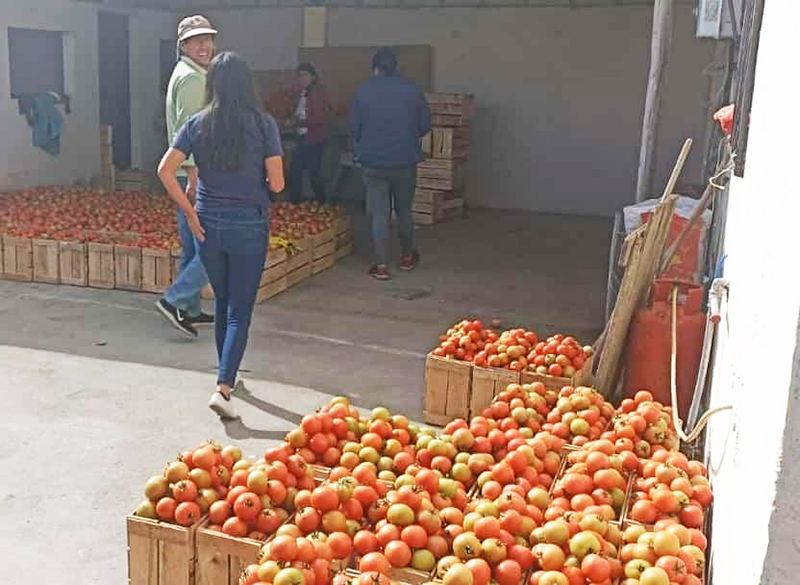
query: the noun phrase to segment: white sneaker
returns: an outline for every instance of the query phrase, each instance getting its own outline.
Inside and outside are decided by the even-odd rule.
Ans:
[[[248,391],[243,380],[244,379],[239,378],[234,387],[231,391],[232,394],[237,393],[247,393]]]
[[[230,400],[226,400],[222,394],[218,392],[214,392],[209,402],[209,406],[221,419],[235,419],[240,417],[236,412],[231,401]]]

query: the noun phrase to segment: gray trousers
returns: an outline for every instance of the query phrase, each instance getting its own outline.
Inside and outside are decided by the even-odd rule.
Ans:
[[[415,250],[412,210],[413,200],[416,187],[416,166],[390,169],[363,169],[363,178],[372,215],[372,235],[378,264],[388,264],[390,260],[390,221],[392,201],[397,219],[402,255],[412,254]]]

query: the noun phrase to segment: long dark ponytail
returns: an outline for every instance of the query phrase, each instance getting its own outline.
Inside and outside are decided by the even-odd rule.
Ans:
[[[201,140],[208,155],[208,163],[212,168],[220,170],[235,170],[240,168],[244,161],[246,145],[246,130],[248,125],[261,122],[255,119],[260,113],[253,82],[253,77],[249,66],[237,53],[226,51],[219,54],[213,59],[209,67],[206,88],[205,107],[201,129]]]

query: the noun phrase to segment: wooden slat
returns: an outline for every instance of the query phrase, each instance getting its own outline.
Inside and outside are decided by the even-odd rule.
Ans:
[[[338,248],[337,248],[335,256],[337,261],[340,260],[353,253],[353,242],[348,242],[348,243]]]
[[[142,290],[147,292],[158,293],[164,292],[169,286],[171,282],[171,265],[170,252],[164,249],[144,248],[142,251]]]
[[[10,280],[29,282],[33,280],[32,247],[32,241],[28,238],[21,238],[3,235],[2,250],[3,251],[2,274],[3,278]]]
[[[89,286],[99,288],[114,289],[114,274],[115,270],[114,255],[114,246],[107,244],[90,243],[87,245],[88,259],[88,280]]]
[[[505,390],[509,384],[520,382],[520,373],[515,371],[497,368],[491,368],[473,367],[472,386],[470,409],[472,416],[478,415],[485,407],[489,405],[494,397],[499,393]]]
[[[318,259],[313,260],[312,265],[312,274],[317,274],[332,267],[334,265],[336,258],[335,251],[335,247],[334,245],[332,252],[328,255]]]
[[[171,258],[171,281],[174,283],[180,273],[181,249],[177,248],[170,251]]]
[[[204,528],[200,528],[197,533],[196,540],[197,557],[196,566],[196,585],[238,585],[239,576],[245,567],[256,562],[263,542],[247,538],[237,538]]]
[[[288,279],[286,275],[276,280],[268,283],[260,287],[257,294],[256,302],[260,303],[277,295],[284,291],[288,288]]]
[[[59,272],[59,242],[54,240],[36,239],[32,239],[32,246],[33,281],[55,284],[60,283]]]
[[[75,286],[88,286],[88,268],[87,245],[83,243],[71,242],[59,242],[60,283]]]
[[[265,263],[265,267],[269,267],[274,265],[286,261],[287,255],[285,248],[269,249],[268,251]]]
[[[444,419],[469,418],[470,387],[472,374],[472,366],[468,363],[440,358],[430,354],[426,361],[425,389],[424,402],[424,419],[432,424],[441,424]]]
[[[313,248],[312,255],[312,259],[315,261],[330,255],[334,253],[336,249],[336,239],[332,239],[322,244],[318,245]]]
[[[350,221],[349,217],[345,215],[346,216],[340,216],[336,218],[333,228],[336,236],[340,236],[341,235],[349,232],[350,228]]]
[[[311,241],[311,246],[316,247],[326,243],[334,239],[335,233],[334,228],[329,228],[317,234],[315,234],[309,237]]]
[[[439,114],[432,114],[432,126],[455,127],[459,127],[468,126],[470,119],[463,116]]]
[[[426,92],[425,95],[426,100],[430,105],[439,104],[462,104],[474,101],[474,94],[458,93],[434,92]]]
[[[115,288],[125,290],[138,291],[142,289],[142,248],[132,246],[114,245],[114,284]]]
[[[290,287],[295,285],[310,277],[312,274],[312,268],[310,263],[302,266],[294,270],[287,273],[287,286]]]
[[[285,276],[287,272],[287,266],[286,262],[280,262],[263,269],[260,283],[260,287],[275,281]]]
[[[127,519],[128,559],[129,585],[194,585],[195,545],[195,533],[201,522],[188,528],[129,515]]]

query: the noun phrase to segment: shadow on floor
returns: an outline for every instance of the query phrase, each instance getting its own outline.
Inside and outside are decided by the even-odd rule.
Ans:
[[[394,279],[384,284],[365,275],[371,256],[367,217],[353,217],[356,253],[324,272],[257,307],[243,367],[255,378],[312,388],[328,394],[347,394],[366,409],[381,404],[419,419],[421,414],[425,355],[448,325],[465,317],[497,318],[509,326],[527,326],[542,334],[568,332],[587,342],[593,340],[602,328],[610,225],[607,219],[473,210],[469,217],[416,230],[422,260],[418,269],[410,273],[393,272]],[[0,343],[120,361],[206,372],[215,353],[211,330],[203,330],[198,340],[186,340],[173,331],[154,310],[155,295],[49,285],[0,282]],[[252,396],[245,398],[254,406],[289,421],[300,420],[298,415]],[[267,433],[242,426],[229,428],[230,434]]]

